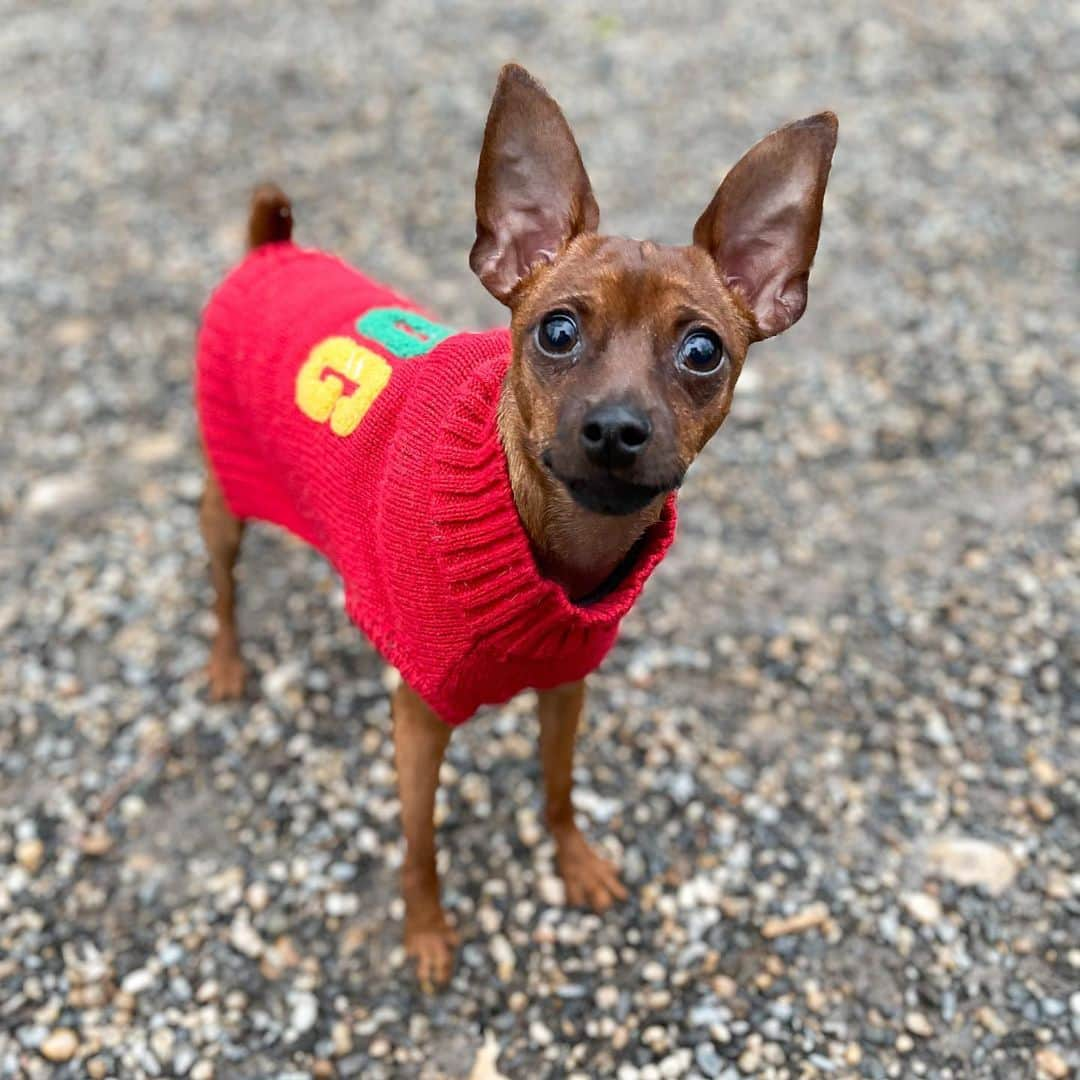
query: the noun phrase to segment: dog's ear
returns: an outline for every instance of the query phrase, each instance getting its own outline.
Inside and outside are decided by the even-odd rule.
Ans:
[[[761,140],[732,168],[693,229],[694,244],[711,252],[728,284],[741,296],[755,317],[760,338],[767,338],[788,328],[800,318],[806,308],[808,275],[818,243],[824,193],[837,137],[837,118],[829,111],[784,126]]]
[[[470,254],[470,266],[486,287],[497,298],[507,304],[515,290],[536,265],[552,261],[564,245],[579,233],[597,230],[599,210],[574,137],[557,103],[531,75],[518,65],[508,64],[501,70],[486,125],[476,184],[477,237]]]

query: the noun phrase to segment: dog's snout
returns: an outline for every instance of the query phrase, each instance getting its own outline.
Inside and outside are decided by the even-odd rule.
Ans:
[[[652,426],[647,416],[636,408],[623,404],[605,403],[593,407],[586,414],[583,420],[580,436],[582,445],[589,460],[595,464],[615,468],[632,464],[645,447],[652,433]]]

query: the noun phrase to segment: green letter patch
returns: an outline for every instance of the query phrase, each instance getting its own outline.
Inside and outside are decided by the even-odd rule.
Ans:
[[[399,358],[410,358],[427,353],[452,333],[451,328],[437,324],[414,312],[394,307],[371,308],[356,323],[358,333],[376,342]]]

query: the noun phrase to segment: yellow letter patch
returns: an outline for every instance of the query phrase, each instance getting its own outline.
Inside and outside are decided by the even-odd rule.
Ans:
[[[351,434],[390,379],[392,367],[381,357],[348,337],[331,337],[316,345],[297,374],[295,397],[297,405],[306,416],[319,423],[329,422],[334,435],[344,437]]]

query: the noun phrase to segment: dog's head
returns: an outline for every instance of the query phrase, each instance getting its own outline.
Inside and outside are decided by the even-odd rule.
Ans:
[[[836,116],[825,112],[777,130],[753,147],[731,170],[694,227],[692,245],[670,246],[598,234],[599,210],[572,133],[556,102],[523,68],[508,64],[501,72],[486,127],[476,186],[477,235],[469,263],[489,291],[510,308],[513,355],[509,379],[522,423],[524,450],[537,465],[556,476],[580,505],[603,514],[631,514],[679,484],[687,468],[725,418],[749,344],[788,329],[806,309],[808,274],[817,246],[824,193],[837,133]]]

